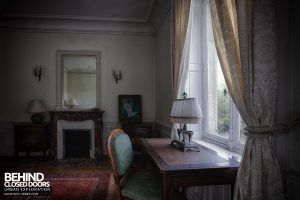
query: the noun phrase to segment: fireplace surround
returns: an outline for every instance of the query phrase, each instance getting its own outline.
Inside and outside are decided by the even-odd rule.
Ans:
[[[91,144],[89,147],[89,157],[93,159],[95,158],[95,128],[93,120],[75,121],[58,120],[57,123],[56,136],[57,134],[57,159],[60,160],[65,158],[65,141],[66,143],[65,136],[66,132],[72,133],[73,132],[73,138],[74,140],[77,136],[76,135],[76,131],[83,132],[88,135],[90,139],[89,143]],[[71,138],[70,138],[72,134],[70,134],[68,139],[73,139]],[[78,156],[73,156],[76,157]]]
[[[58,136],[60,137],[62,133],[63,129],[92,129],[91,134],[92,138],[91,153],[91,158],[99,159],[103,156],[102,143],[103,121],[103,115],[104,111],[98,110],[57,110],[55,111],[50,111],[51,121],[51,139],[50,143],[51,147],[51,156],[55,159],[62,159],[63,151],[64,150],[57,146],[60,142],[60,145],[62,141],[58,140]]]

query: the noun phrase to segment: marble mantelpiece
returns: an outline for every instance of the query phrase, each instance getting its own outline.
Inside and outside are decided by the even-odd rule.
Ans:
[[[103,155],[102,144],[103,122],[103,115],[104,111],[98,110],[54,110],[56,111],[51,111],[49,112],[51,117],[51,137],[50,141],[51,145],[51,156],[55,159],[57,159],[57,124],[59,120],[69,121],[74,122],[80,122],[84,121],[91,120],[94,122],[94,137],[95,159],[100,159]]]

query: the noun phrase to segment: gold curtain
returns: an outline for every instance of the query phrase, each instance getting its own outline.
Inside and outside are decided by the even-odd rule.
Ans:
[[[179,79],[180,65],[185,42],[188,24],[191,0],[173,0],[172,5],[171,29],[171,55],[172,85],[172,94],[174,99],[178,98],[177,97],[178,90],[179,86]]]
[[[246,0],[210,0],[211,13],[215,42],[223,73],[232,98],[241,116],[245,121],[247,125],[246,132],[247,138],[241,163],[239,169],[235,186],[234,199],[259,199],[263,200],[270,199],[284,199],[282,181],[279,167],[276,159],[272,151],[270,140],[273,134],[279,131],[282,127],[276,124],[277,74],[277,67],[274,0],[264,0],[260,1]]]

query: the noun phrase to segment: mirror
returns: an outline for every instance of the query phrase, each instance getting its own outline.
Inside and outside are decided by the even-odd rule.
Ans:
[[[58,77],[61,77],[58,90],[61,95],[59,98],[58,108],[76,109],[97,108],[99,104],[98,102],[99,100],[97,92],[99,87],[98,84],[99,80],[98,76],[99,68],[98,63],[99,57],[99,53],[94,52],[87,52],[83,51],[79,52],[70,52],[58,52],[58,63],[60,74]]]

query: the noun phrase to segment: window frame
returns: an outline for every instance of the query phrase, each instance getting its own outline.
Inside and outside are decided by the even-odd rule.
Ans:
[[[202,17],[198,18],[198,22],[194,22],[195,19],[193,17],[193,26],[195,25],[194,23],[200,23],[199,33],[197,34],[200,39],[201,47],[198,47],[200,59],[200,63],[193,63],[193,59],[190,59],[188,76],[186,89],[190,97],[194,97],[198,98],[203,114],[203,119],[200,124],[199,128],[200,128],[198,136],[194,137],[195,140],[201,139],[215,144],[219,146],[223,147],[231,151],[241,153],[245,145],[240,141],[240,134],[241,118],[238,111],[233,102],[233,101],[229,95],[229,115],[230,119],[229,126],[229,137],[225,138],[216,134],[208,132],[208,115],[208,89],[209,91],[208,84],[208,66],[209,62],[216,62],[216,60],[211,60],[209,61],[207,49],[208,49],[208,35],[209,33],[207,24],[211,21],[206,17],[210,17],[209,6],[208,1],[204,0],[195,0],[194,9],[200,9],[199,11],[194,10],[194,12],[200,12]],[[195,72],[196,69],[190,66],[195,65],[200,65],[201,70],[196,70],[198,72],[201,85],[200,87],[194,87],[199,91],[195,92],[191,92],[191,73]],[[192,41],[193,39],[193,33],[194,31],[192,26]],[[192,94],[200,94],[200,96],[195,96]],[[191,44],[191,51],[193,49]],[[203,59],[206,57],[208,59]],[[192,55],[192,53],[189,54]]]
[[[223,136],[219,136],[215,133],[212,133],[208,131],[208,117],[207,119],[202,121],[204,126],[203,135],[202,134],[202,139],[223,147],[228,149],[228,150],[236,152],[241,153],[244,147],[244,145],[240,140],[241,117],[240,117],[239,113],[232,100],[230,96],[229,103],[229,118],[230,116],[228,138],[222,137]],[[209,115],[207,111],[204,115]]]

